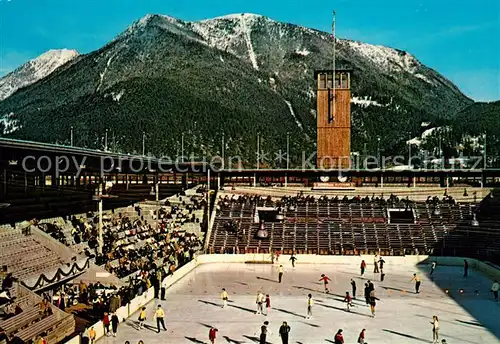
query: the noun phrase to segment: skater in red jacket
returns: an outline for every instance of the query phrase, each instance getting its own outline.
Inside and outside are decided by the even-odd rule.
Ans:
[[[352,302],[352,298],[349,294],[349,292],[346,292],[345,299],[344,297],[344,302],[348,303],[347,304],[347,311],[350,312],[350,307],[354,306],[353,305]]]
[[[322,274],[320,280],[318,281],[323,281],[324,283],[325,293],[329,293],[328,284],[329,280],[330,281],[332,280],[330,279],[324,274]]]
[[[360,266],[361,274],[361,276],[364,276],[364,274],[366,267],[366,263],[363,259]]]
[[[268,315],[270,311],[271,306],[271,302],[269,294],[266,294],[265,302],[266,306],[266,315]]]
[[[215,344],[216,336],[218,329],[213,327],[211,327],[209,331],[209,339],[212,344]]]
[[[334,338],[334,343],[337,344],[344,344],[344,340],[342,332],[344,331],[341,329],[340,328]]]

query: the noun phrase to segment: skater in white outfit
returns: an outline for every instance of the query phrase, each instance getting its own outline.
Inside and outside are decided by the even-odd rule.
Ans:
[[[265,300],[265,298],[264,294],[260,291],[257,293],[256,302],[257,306],[257,310],[256,314],[262,314],[263,312],[263,304]]]
[[[306,319],[311,319],[312,315],[312,307],[313,303],[312,294],[308,294],[307,307],[307,314]]]

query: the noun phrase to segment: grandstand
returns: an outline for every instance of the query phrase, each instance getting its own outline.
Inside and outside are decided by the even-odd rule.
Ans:
[[[50,310],[41,313],[40,309],[41,297],[16,282],[16,285],[9,289],[12,300],[8,305],[2,305],[2,312],[9,314],[9,317],[0,321],[0,326],[10,338],[16,337],[24,342],[28,343],[35,340],[42,333],[49,343],[57,343],[73,333],[75,329],[75,321],[73,316],[60,310],[53,305],[49,305]],[[10,313],[9,309],[15,310],[14,314]]]
[[[102,307],[109,307],[110,295],[119,295],[126,300],[127,294],[131,298],[145,288],[142,281],[137,279],[138,272],[163,267],[168,271],[174,263],[180,266],[184,263],[175,259],[171,261],[172,248],[165,244],[174,239],[176,249],[184,248],[174,255],[183,254],[187,247],[201,247],[204,210],[199,200],[204,198],[203,193],[189,192],[184,196],[183,188],[194,184],[189,181],[167,175],[159,180],[113,175],[113,182],[103,185],[103,194],[112,196],[103,199],[103,228],[105,243],[102,256],[97,251],[99,213],[97,212],[99,185],[92,177],[71,178],[62,177],[56,180],[52,177],[42,178],[6,170],[9,177],[4,180],[3,190],[0,194],[0,263],[2,269],[2,282],[11,280],[13,286],[2,290],[10,296],[2,304],[0,312],[0,325],[9,339],[31,343],[42,337],[50,343],[58,343],[75,336],[81,328],[102,318]],[[97,307],[81,302],[80,283],[85,283],[93,293],[99,293],[94,300],[105,305]],[[39,306],[43,299],[49,300],[51,311],[42,313]],[[169,230],[176,230],[171,234],[159,234],[158,228],[164,228],[168,224]],[[61,311],[56,304],[62,299],[66,305]]]
[[[3,268],[4,279],[11,278],[12,286],[8,290],[9,299],[0,306],[4,318],[0,322],[0,327],[11,337],[17,337],[26,342],[33,340],[39,335],[43,333],[54,342],[58,342],[75,331],[75,322],[72,316],[52,306],[50,314],[39,314],[39,304],[42,298],[33,291],[43,290],[51,286],[73,278],[84,270],[88,263],[84,260],[75,260],[75,254],[69,250],[54,243],[36,228],[29,228],[28,230],[14,229],[3,226],[0,230],[0,264]]]
[[[320,197],[307,196],[279,198],[226,194],[219,196],[218,209],[208,244],[208,253],[258,253],[280,251],[285,254],[355,255],[364,254],[403,255],[411,254],[456,255],[475,257],[494,261],[498,259],[500,233],[497,220],[483,218],[479,212],[478,223],[473,223],[480,208],[478,202],[433,201],[408,201],[404,198],[382,199],[365,197],[357,199],[340,196]],[[272,206],[280,209],[284,221],[264,223],[265,228],[269,233],[269,240],[260,240],[255,236],[262,225],[256,219],[256,209],[260,206]],[[239,229],[235,232],[226,230],[225,223],[236,223]],[[391,214],[403,214],[410,213],[410,218],[391,218]]]

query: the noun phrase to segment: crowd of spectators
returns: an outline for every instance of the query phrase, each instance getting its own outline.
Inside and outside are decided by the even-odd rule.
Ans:
[[[374,192],[371,197],[367,196],[362,197],[359,195],[351,197],[346,196],[340,197],[337,195],[331,197],[324,195],[318,198],[311,195],[305,195],[300,191],[296,196],[284,196],[279,199],[274,199],[269,196],[252,195],[226,196],[219,196],[217,206],[219,210],[222,207],[228,207],[231,203],[246,204],[254,204],[258,206],[271,206],[276,207],[280,210],[286,208],[292,211],[297,204],[312,203],[326,204],[329,203],[348,203],[352,204],[367,203],[374,203],[382,205],[394,205],[401,204],[407,207],[411,207],[415,202],[408,197],[402,198],[394,194],[385,197],[383,193],[377,197]],[[436,196],[428,196],[426,203],[434,205],[443,204],[456,204],[456,200],[451,196],[445,193],[442,199]]]
[[[248,204],[254,204],[258,206],[271,206],[292,208],[298,204],[311,203],[327,204],[328,203],[350,203],[354,204],[359,203],[396,204],[411,204],[415,202],[409,199],[409,197],[401,198],[396,195],[392,194],[388,197],[384,197],[383,193],[379,196],[374,195],[362,197],[358,195],[357,196],[349,197],[345,194],[342,198],[337,195],[330,197],[324,195],[318,198],[311,195],[305,195],[301,192],[294,196],[284,196],[274,201],[270,196],[251,195],[227,196],[220,196],[217,204],[218,208],[223,207],[228,207],[231,203]],[[450,196],[445,196],[441,202],[438,197],[436,202],[443,203],[455,203],[454,199]],[[430,200],[435,203],[436,197]]]
[[[187,223],[201,224],[201,220],[197,214],[206,209],[207,204],[203,193],[190,197],[180,194],[158,206],[139,204],[131,211],[104,216],[103,225],[103,248],[99,249],[98,233],[99,217],[92,214],[80,218],[72,217],[69,222],[71,223],[71,238],[66,237],[64,230],[55,223],[43,225],[42,229],[61,242],[69,246],[83,244],[84,248],[81,252],[94,262],[122,280],[122,286],[108,285],[99,282],[87,284],[83,281],[73,284],[65,284],[58,290],[46,295],[55,305],[64,310],[70,307],[78,313],[87,313],[85,317],[100,321],[105,313],[112,313],[149,289],[154,286],[155,297],[160,297],[162,280],[177,269],[192,260],[196,252],[203,247],[202,239],[197,233],[184,231],[183,225]]]

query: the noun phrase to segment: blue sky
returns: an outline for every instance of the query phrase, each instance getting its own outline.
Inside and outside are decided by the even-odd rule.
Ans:
[[[500,0],[479,0],[475,1],[455,0],[400,1],[388,0],[309,0],[305,1],[259,0],[245,1],[233,0],[7,0],[0,0],[0,77],[28,60],[50,49],[61,48],[71,48],[86,53],[99,48],[123,30],[134,21],[149,13],[167,14],[185,20],[199,20],[231,13],[248,12],[262,14],[278,20],[330,31],[331,10],[335,9],[337,13],[337,36],[371,43],[386,45],[408,51],[429,67],[433,68],[457,84],[464,93],[477,100],[500,100]]]

